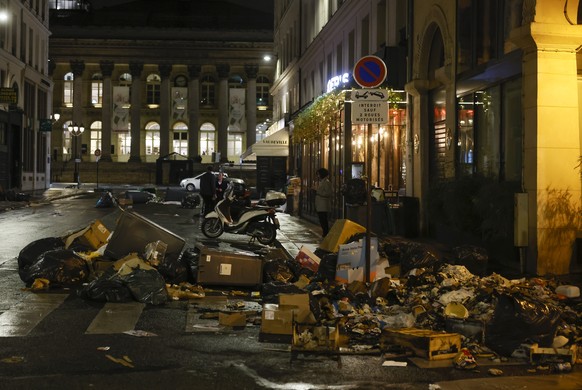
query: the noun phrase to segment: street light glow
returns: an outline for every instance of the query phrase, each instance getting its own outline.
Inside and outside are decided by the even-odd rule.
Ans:
[[[8,19],[8,14],[6,10],[0,10],[0,22],[6,22]]]

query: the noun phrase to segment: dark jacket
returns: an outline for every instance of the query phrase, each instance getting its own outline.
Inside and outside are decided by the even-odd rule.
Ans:
[[[205,196],[214,196],[216,192],[216,177],[212,172],[208,171],[200,178],[200,195]]]

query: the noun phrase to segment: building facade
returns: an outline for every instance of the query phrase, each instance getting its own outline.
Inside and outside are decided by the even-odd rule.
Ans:
[[[49,75],[48,56],[49,27],[48,4],[47,0],[15,1],[4,0],[0,2],[0,195],[10,190],[21,191],[49,188],[51,160],[50,153],[51,99],[53,83]]]
[[[115,171],[124,171],[119,163],[151,165],[161,158],[191,159],[200,162],[225,162],[240,163],[240,156],[248,147],[262,137],[272,115],[269,93],[275,67],[264,58],[272,52],[272,13],[255,5],[245,6],[233,1],[169,1],[161,3],[153,1],[125,2],[116,6],[98,8],[84,5],[64,7],[62,0],[51,10],[50,71],[55,84],[53,97],[54,109],[62,115],[52,136],[52,153],[61,168],[53,170],[53,180],[69,181],[71,165],[69,161],[81,162],[83,169],[91,170],[90,163],[118,163],[110,166],[111,176],[101,177],[103,181],[115,182]],[[79,136],[70,126],[85,128]],[[179,177],[163,184],[177,184]]]
[[[274,121],[286,120],[292,137],[290,171],[301,177],[303,194],[301,209],[305,216],[313,213],[313,174],[319,166],[329,167],[336,192],[334,218],[346,217],[350,212],[340,189],[348,180],[362,173],[371,185],[399,191],[400,199],[416,200],[418,233],[451,245],[474,244],[487,248],[490,258],[504,267],[537,274],[563,274],[582,265],[579,246],[582,216],[580,162],[581,151],[580,54],[582,39],[579,23],[581,13],[578,1],[528,0],[487,1],[457,0],[425,0],[317,1],[290,0],[277,2],[275,9],[275,45],[278,56],[277,72],[272,91],[274,102]],[[359,126],[351,123],[351,96],[358,87],[351,78],[355,61],[366,55],[376,55],[386,62],[389,74],[383,86],[394,95],[393,103],[386,108],[388,120],[384,125]],[[327,119],[302,118],[311,107],[316,107]],[[327,82],[338,91],[343,91],[336,100],[328,98]],[[332,120],[323,101],[337,104]],[[382,135],[386,145],[378,149]],[[295,126],[303,129],[296,138]],[[401,87],[405,97],[397,96]]]

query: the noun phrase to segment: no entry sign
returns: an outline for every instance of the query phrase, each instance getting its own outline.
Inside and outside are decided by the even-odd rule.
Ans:
[[[383,60],[376,56],[363,56],[354,66],[353,73],[354,80],[363,88],[374,88],[380,86],[384,81],[387,75],[387,68]]]

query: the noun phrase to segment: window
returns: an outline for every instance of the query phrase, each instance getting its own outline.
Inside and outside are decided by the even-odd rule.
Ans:
[[[158,108],[160,103],[160,87],[161,79],[159,75],[155,74],[150,74],[146,80],[146,94],[147,104],[149,108]]]
[[[243,88],[244,81],[242,77],[238,75],[233,75],[229,77],[228,86],[229,84],[229,89],[234,88]]]
[[[245,133],[233,132],[228,132],[227,149],[227,155],[230,156],[241,155],[242,153],[242,142],[243,134]]]
[[[118,150],[120,155],[129,155],[131,152],[131,132],[124,132],[122,133],[118,133]]]
[[[102,102],[103,86],[102,75],[99,73],[97,73],[92,76],[91,89],[91,103],[93,107],[100,108],[102,107]]]
[[[132,82],[132,77],[130,73],[124,73],[120,76],[119,81],[119,86],[125,86],[130,87]]]
[[[74,76],[72,72],[68,72],[70,73],[65,74],[64,78],[63,91],[63,102],[66,107],[72,107],[73,105],[73,93],[74,89],[73,84]]]
[[[205,122],[207,123],[203,123],[200,129],[200,155],[211,155],[215,150],[215,127],[211,123]]]
[[[69,125],[72,125],[72,121],[66,121],[63,125],[63,134],[62,141],[63,139],[62,147],[62,151],[63,155],[67,155],[71,156],[72,152],[72,136],[70,132],[68,130]]]
[[[155,122],[148,122],[145,127],[145,151],[146,155],[159,155],[160,143],[160,125]]]
[[[100,121],[96,121],[91,124],[90,129],[90,155],[94,155],[96,149],[102,149],[102,144],[101,140],[102,134],[102,122]]]
[[[202,106],[214,106],[215,102],[215,81],[211,76],[207,75],[201,79],[201,99],[200,101]]]
[[[268,77],[263,76],[257,76],[256,92],[257,102],[257,106],[259,110],[266,110],[269,105],[269,92],[270,86]]]
[[[173,152],[186,156],[188,155],[188,129],[187,125],[183,122],[177,122],[173,127]]]

